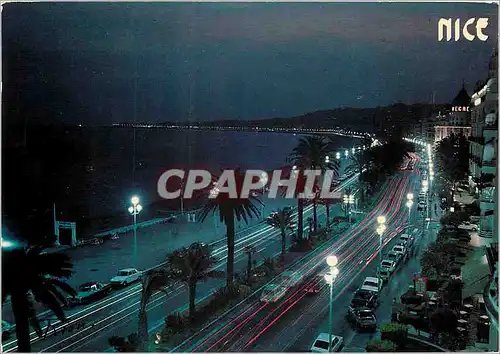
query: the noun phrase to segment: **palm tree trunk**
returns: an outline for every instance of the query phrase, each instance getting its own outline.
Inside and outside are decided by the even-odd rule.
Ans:
[[[299,198],[297,199],[297,203],[298,209],[297,207],[298,217],[298,223],[297,228],[298,226],[297,235],[298,239],[301,240],[303,239],[303,209],[304,211],[303,199]]]
[[[193,320],[195,316],[195,312],[196,308],[195,308],[196,288],[196,282],[191,282],[189,285],[189,317],[191,321]]]
[[[227,248],[228,252],[227,263],[227,281],[226,285],[228,288],[232,286],[233,282],[234,274],[234,258],[235,238],[235,234],[234,217],[232,214],[226,218],[227,240]]]
[[[317,206],[316,199],[313,199],[313,229],[315,233],[317,230]]]
[[[284,226],[282,224],[281,229],[281,260],[284,261],[284,258],[286,250],[286,234]]]
[[[247,269],[247,279],[249,282],[251,275],[252,259],[252,255],[251,251],[248,252]]]
[[[145,305],[143,307],[142,302],[139,310],[138,321],[138,334],[139,338],[138,349],[139,352],[147,352],[148,350],[149,337],[148,330],[148,326],[147,313]]]
[[[31,350],[30,338],[29,315],[28,310],[30,306],[28,302],[28,298],[26,293],[19,292],[11,294],[11,302],[15,320],[16,328],[16,335],[18,348],[18,352],[30,352]]]

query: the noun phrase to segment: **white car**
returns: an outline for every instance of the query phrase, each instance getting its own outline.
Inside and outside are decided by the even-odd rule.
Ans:
[[[127,286],[127,285],[139,280],[141,277],[141,272],[134,268],[126,268],[128,269],[123,269],[118,272],[117,275],[110,280],[110,283],[114,285]]]
[[[413,244],[414,238],[410,235],[406,234],[402,234],[399,239],[400,239],[401,242],[409,247],[411,247]]]
[[[392,250],[393,252],[398,253],[403,257],[406,256],[407,252],[407,250],[404,246],[400,245],[397,245],[392,248]]]
[[[285,287],[292,287],[297,285],[303,282],[303,277],[301,273],[297,271],[296,272],[290,271],[286,271],[281,274],[280,279],[280,285],[284,286]]]
[[[379,279],[375,277],[366,277],[361,287],[361,290],[371,291],[372,292],[377,293],[381,290],[382,286],[381,282],[379,282]]]
[[[314,342],[310,349],[311,352],[316,353],[324,353],[329,352],[329,333],[320,333]],[[340,352],[343,347],[344,343],[343,337],[332,335],[332,339],[331,352]]]
[[[268,284],[264,289],[261,295],[260,301],[270,303],[270,302],[274,303],[276,302],[284,296],[287,290],[287,288],[279,285],[273,284]]]
[[[395,261],[386,259],[380,263],[380,268],[389,271],[390,273],[394,273],[395,270],[397,265]]]
[[[465,222],[458,226],[459,229],[461,229],[469,231],[477,231],[479,230],[479,226],[475,224],[473,224],[469,222]]]

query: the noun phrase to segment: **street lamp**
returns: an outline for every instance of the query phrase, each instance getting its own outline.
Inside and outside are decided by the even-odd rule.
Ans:
[[[260,177],[260,180],[262,184],[262,199],[263,197],[265,192],[265,188],[267,184],[269,179],[268,178],[268,174],[265,172],[263,172]],[[262,217],[263,219],[264,217],[264,203],[262,203],[262,208],[261,206],[262,213],[261,211]]]
[[[349,154],[348,150],[345,150],[345,156],[347,157]]]
[[[349,225],[351,221],[351,216],[350,205],[354,204],[354,195],[350,194],[350,191],[349,194],[345,194],[343,197],[343,202],[345,205],[345,213],[346,217],[348,213],[349,216],[348,217]]]
[[[379,236],[379,264],[383,263],[382,262],[382,236],[386,229],[385,223],[386,219],[385,216],[378,216],[377,219],[378,226],[376,230],[376,231]],[[379,271],[378,274],[378,285],[376,286],[380,287],[381,282],[380,273]]]
[[[336,159],[340,159],[341,155],[340,152],[337,152],[336,155]]]
[[[329,272],[324,275],[324,278],[330,286],[330,291],[329,314],[329,339],[328,352],[332,352],[332,341],[333,337],[332,333],[333,309],[333,288],[334,282],[339,273],[339,269],[335,266],[338,264],[338,260],[336,256],[331,255],[327,257],[326,261],[330,269]]]
[[[410,220],[411,212],[411,208],[413,204],[413,195],[412,193],[408,193],[407,196],[407,201],[406,205],[408,208],[408,220],[407,231],[409,234]]]
[[[134,235],[133,256],[133,261],[134,267],[137,267],[137,226],[136,222],[137,220],[137,216],[140,212],[142,210],[142,206],[139,203],[139,199],[136,195],[130,199],[132,204],[128,209],[129,213],[133,215],[134,229]]]

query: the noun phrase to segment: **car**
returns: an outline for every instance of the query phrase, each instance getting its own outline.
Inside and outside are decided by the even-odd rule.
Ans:
[[[374,277],[366,277],[361,287],[362,291],[363,290],[371,291],[378,294],[382,287],[382,285],[378,278]]]
[[[425,210],[425,208],[426,206],[424,201],[420,201],[418,204],[417,209],[420,210]]]
[[[310,349],[311,352],[320,353],[324,353],[329,352],[329,339],[330,335],[327,333],[320,333],[313,343]],[[333,352],[340,352],[343,347],[344,343],[343,337],[332,335],[331,350]]]
[[[283,211],[292,213],[290,212],[292,212],[292,207],[290,206],[285,206],[283,209]]]
[[[379,268],[382,269],[389,271],[392,275],[396,269],[397,265],[396,261],[387,259],[384,259],[380,264]]]
[[[2,341],[9,339],[10,337],[13,333],[14,332],[14,328],[11,324],[7,322],[2,320],[1,322],[2,330]]]
[[[382,268],[378,268],[380,269],[377,272],[377,277],[381,279],[383,283],[387,283],[391,275],[391,271],[390,273],[387,269]]]
[[[264,288],[260,298],[260,301],[268,303],[275,303],[284,296],[286,292],[288,289],[287,288],[280,285],[274,284],[268,284]]]
[[[288,229],[295,230],[297,226],[297,223],[293,222],[291,222],[288,227],[290,228]]]
[[[77,290],[77,294],[73,297],[68,297],[68,306],[74,306],[78,305],[87,304],[94,301],[102,299],[112,291],[112,287],[111,284],[104,284],[97,282],[88,282],[79,286]]]
[[[280,285],[281,285],[288,288],[293,287],[303,282],[304,280],[303,275],[298,271],[284,271],[280,276]]]
[[[399,238],[400,241],[405,245],[409,247],[411,247],[413,245],[414,237],[408,234],[402,234]]]
[[[458,226],[459,229],[470,231],[474,231],[474,232],[479,230],[479,226],[471,223],[467,221]]]
[[[396,262],[396,264],[400,264],[398,263],[402,260],[402,256],[400,253],[392,251],[389,251],[386,256],[385,258],[388,260],[390,260]]]
[[[367,308],[353,308],[349,307],[347,317],[347,321],[355,325],[357,330],[361,330],[365,329],[375,331],[377,326],[377,320],[375,315],[371,309]]]
[[[349,178],[347,174],[344,174],[340,176],[339,179],[340,181],[344,181]]]
[[[400,254],[402,258],[406,257],[407,253],[407,248],[400,244],[396,244],[392,249],[392,252],[398,253]]]
[[[113,286],[114,285],[126,286],[132,283],[141,279],[142,274],[137,269],[133,268],[127,268],[119,271],[115,277],[111,278],[110,282]]]
[[[361,307],[376,308],[379,304],[378,296],[374,293],[372,291],[368,291],[363,289],[359,289],[355,291],[355,292],[350,304],[351,307]]]

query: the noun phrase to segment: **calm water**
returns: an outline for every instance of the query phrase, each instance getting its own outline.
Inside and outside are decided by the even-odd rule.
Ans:
[[[88,218],[126,210],[131,195],[139,194],[144,205],[158,200],[156,188],[157,179],[166,168],[207,168],[211,170],[240,167],[244,169],[254,168],[267,170],[285,165],[287,157],[296,145],[300,136],[291,134],[200,131],[174,131],[151,129],[136,129],[135,140],[135,173],[134,169],[134,138],[133,129],[121,128],[109,128],[96,130],[85,130],[83,138],[88,150],[89,159],[86,167],[85,189],[79,193],[85,195],[79,200],[87,206],[81,209],[88,210]],[[338,147],[349,147],[354,143],[350,138],[337,137]]]

